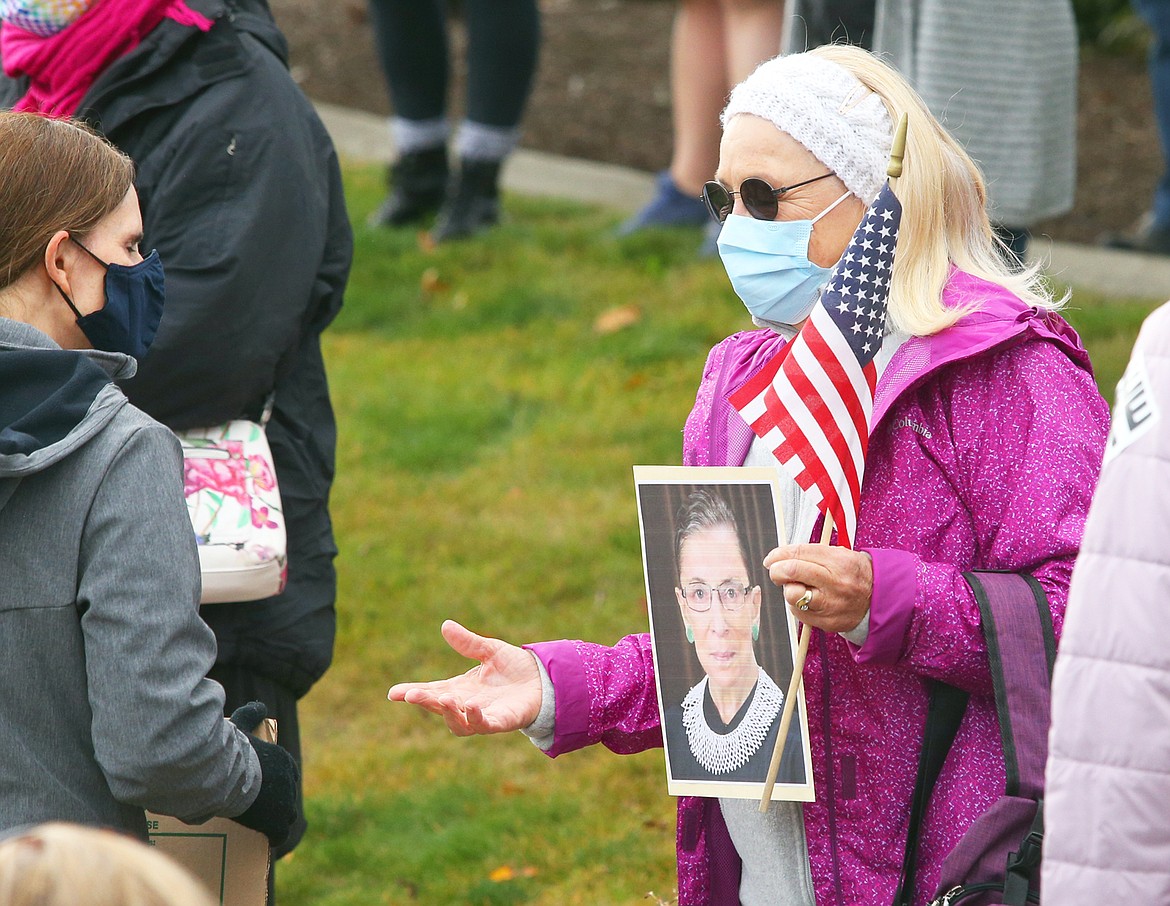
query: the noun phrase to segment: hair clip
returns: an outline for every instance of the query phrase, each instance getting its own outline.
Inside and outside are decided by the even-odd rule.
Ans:
[[[873,93],[866,85],[860,84],[853,88],[843,101],[838,109],[838,114],[843,116],[848,114],[852,109],[864,101],[867,97]]]

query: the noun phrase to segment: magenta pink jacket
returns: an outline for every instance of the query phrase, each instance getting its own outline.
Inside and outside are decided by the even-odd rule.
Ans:
[[[804,673],[817,801],[803,808],[817,906],[891,903],[899,879],[927,704],[926,680],[939,679],[968,690],[973,696],[924,822],[915,903],[925,903],[937,882],[941,861],[976,817],[1004,790],[1004,767],[978,607],[960,573],[971,568],[1006,569],[1034,574],[1048,594],[1059,637],[1069,580],[1100,465],[1109,415],[1077,335],[1058,315],[1033,309],[997,285],[955,271],[943,297],[948,306],[978,303],[979,309],[935,336],[909,339],[897,352],[878,383],[856,543],[873,557],[874,580],[868,640],[859,649],[835,634],[814,632]],[[612,648],[572,640],[531,646],[547,667],[556,690],[556,736],[551,756],[600,742],[620,754],[662,745],[649,636],[628,636]],[[742,465],[753,435],[726,399],[770,358],[784,341],[768,330],[734,334],[711,351],[684,435],[685,465]],[[680,906],[738,903],[740,865],[715,799],[679,798],[677,835]]]

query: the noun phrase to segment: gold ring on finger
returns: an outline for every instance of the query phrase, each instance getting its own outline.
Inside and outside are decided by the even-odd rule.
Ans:
[[[812,590],[808,588],[795,603],[796,608],[803,612],[807,612],[813,596]]]

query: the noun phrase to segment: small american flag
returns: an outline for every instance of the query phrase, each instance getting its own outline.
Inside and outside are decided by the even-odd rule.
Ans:
[[[877,373],[873,360],[883,339],[891,272],[902,209],[887,181],[868,210],[801,331],[763,369],[730,397],[729,401],[762,440],[768,443],[780,463],[823,512],[832,515],[842,545],[853,547]]]

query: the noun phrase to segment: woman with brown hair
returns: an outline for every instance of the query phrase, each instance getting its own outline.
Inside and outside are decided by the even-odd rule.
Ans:
[[[131,405],[113,381],[131,376],[152,341],[163,304],[163,270],[156,251],[144,257],[139,249],[142,227],[131,160],[86,128],[68,120],[0,112],[0,564],[0,726],[0,830],[54,820],[112,827],[145,839],[144,808],[196,822],[218,815],[232,817],[281,843],[296,819],[297,771],[288,752],[243,733],[255,726],[257,706],[229,722],[222,719],[223,690],[205,676],[215,657],[214,636],[198,615],[199,571],[195,543],[183,498],[180,449],[172,433]]]
[[[299,701],[331,664],[336,623],[336,549],[329,507],[337,433],[319,337],[340,309],[352,254],[352,239],[335,148],[321,121],[288,70],[287,45],[264,0],[14,0],[0,3],[0,107],[84,120],[135,162],[145,241],[168,263],[167,306],[149,355],[139,359],[137,373],[119,385],[133,404],[174,431],[211,428],[236,419],[264,420],[287,533],[287,575],[283,591],[265,599],[204,604],[200,613],[215,634],[217,649],[210,676],[224,687],[228,711],[260,699],[279,723],[281,744],[300,762]],[[277,857],[293,849],[306,827],[300,819]]]

